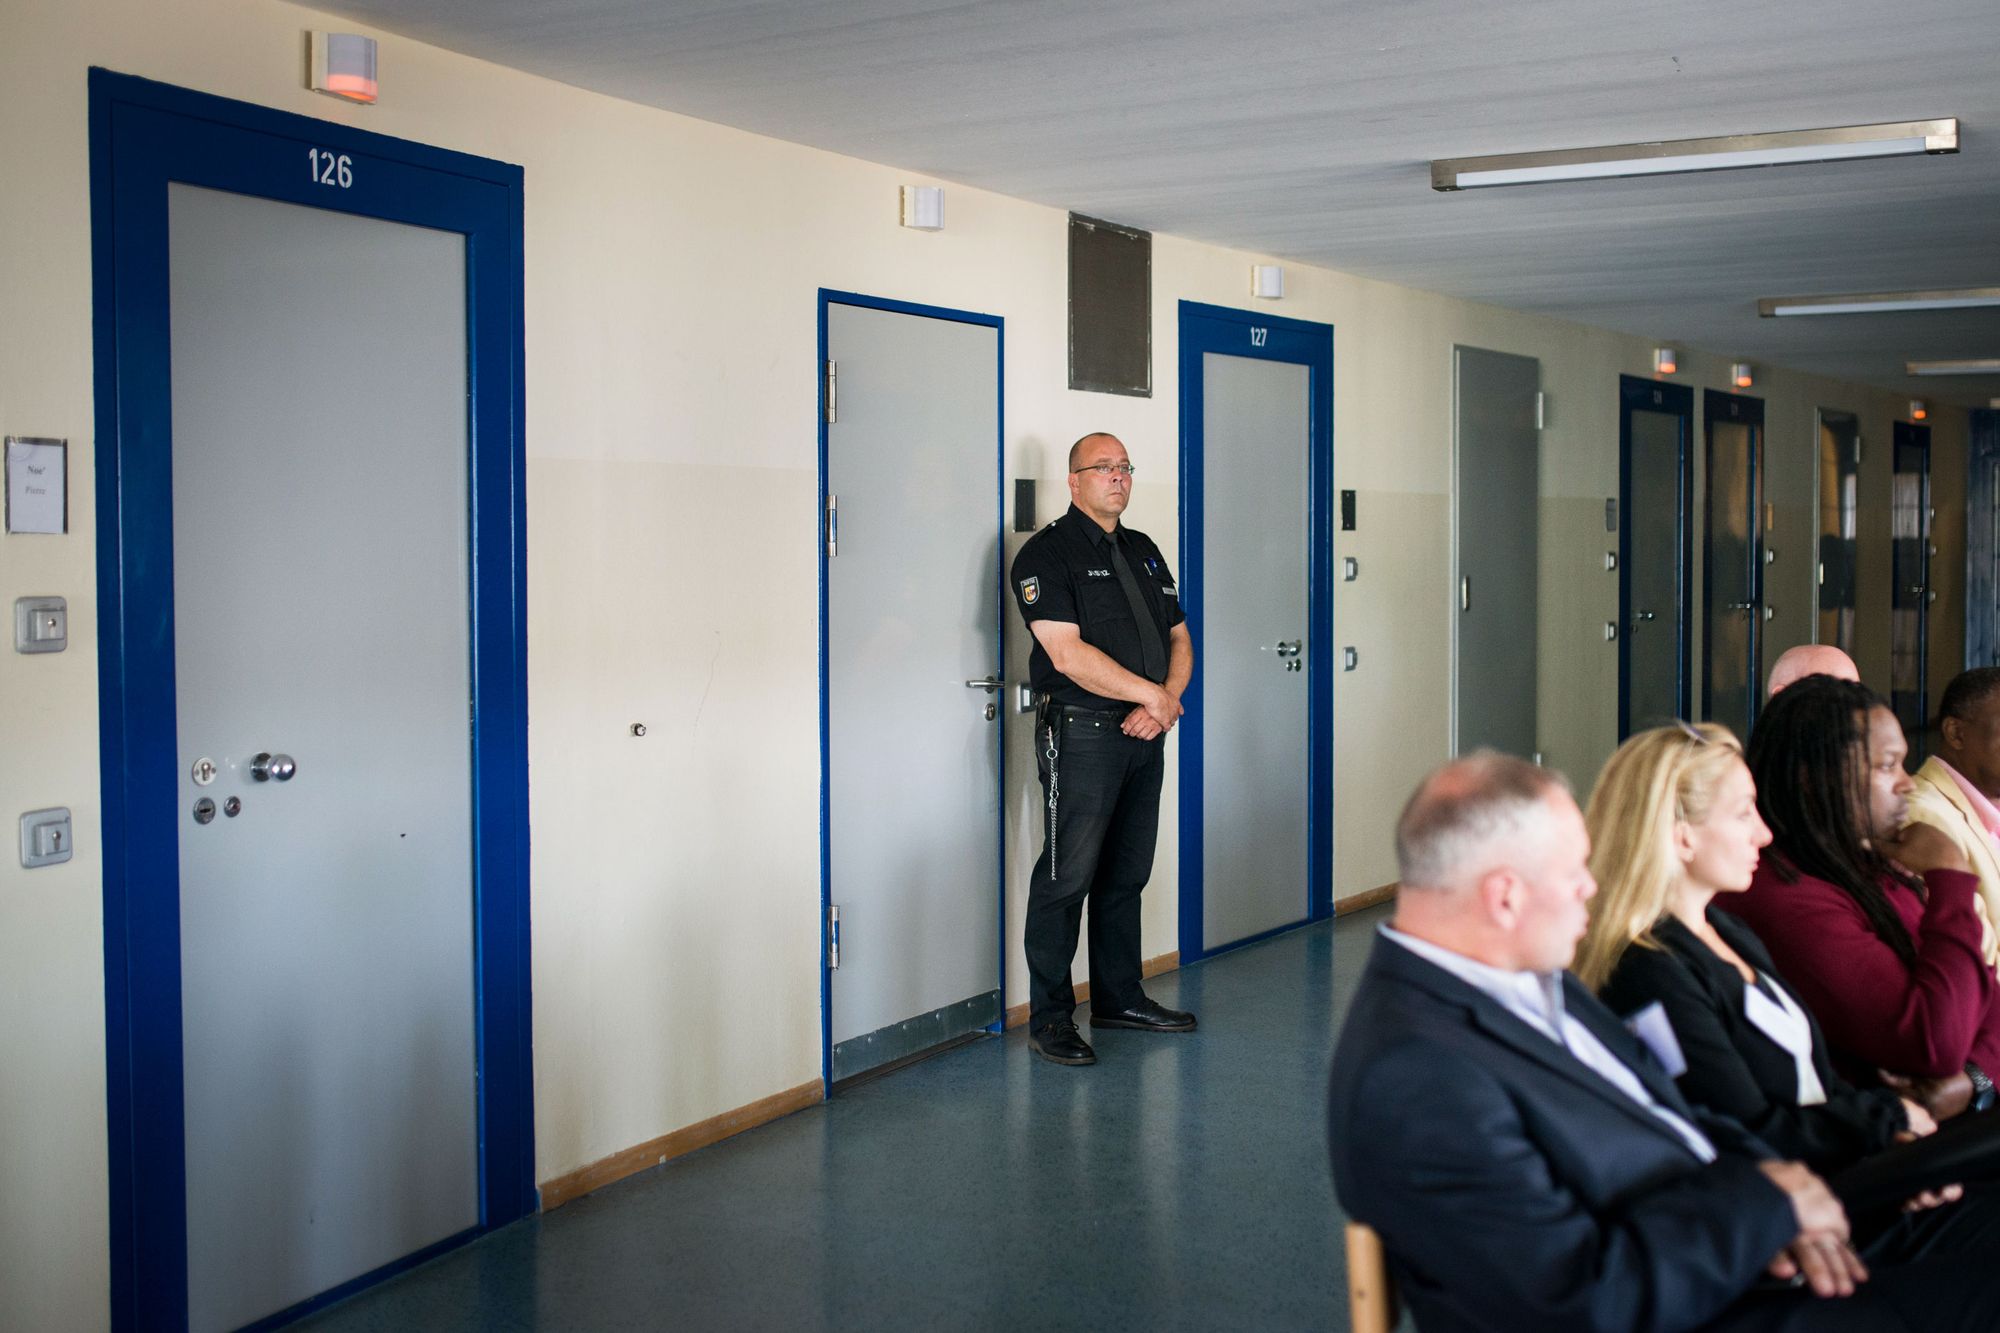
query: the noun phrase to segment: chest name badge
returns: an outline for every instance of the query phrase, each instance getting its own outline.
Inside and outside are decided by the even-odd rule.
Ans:
[[[1019,587],[1024,604],[1033,605],[1039,600],[1039,577],[1030,577],[1020,582]]]

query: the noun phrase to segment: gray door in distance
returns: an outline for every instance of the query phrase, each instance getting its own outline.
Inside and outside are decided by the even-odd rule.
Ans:
[[[189,1311],[193,1330],[235,1329],[472,1227],[479,1221],[473,961],[465,246],[463,236],[174,184],[169,191],[176,709],[183,826],[180,848]]]
[[[1203,356],[1204,635],[1197,670],[1203,678],[1202,948],[1210,950],[1306,919],[1311,914],[1308,863],[1308,656],[1320,646],[1308,643],[1308,472],[1310,437],[1310,367],[1207,351]]]
[[[1627,734],[1667,723],[1682,716],[1683,630],[1686,517],[1682,460],[1687,418],[1671,411],[1631,410],[1628,428],[1630,438],[1623,520],[1628,530],[1627,567],[1628,602],[1623,627],[1628,668]]]
[[[830,302],[827,308],[827,357],[836,364],[835,421],[827,426],[826,485],[836,513],[826,560],[828,890],[839,915],[839,959],[829,978],[832,1079],[841,1080],[986,1026],[999,1019],[1001,673],[997,475],[1000,334],[993,326]]]
[[[1711,391],[1705,393],[1707,488],[1705,552],[1704,718],[1728,726],[1746,742],[1761,701],[1762,401]]]
[[[1533,358],[1462,346],[1454,348],[1454,403],[1457,621],[1454,720],[1456,754],[1486,747],[1524,757],[1537,755],[1537,692],[1539,433],[1535,418],[1540,364]]]
[[[1818,414],[1818,549],[1815,602],[1817,616],[1815,642],[1836,646],[1851,656],[1855,650],[1859,466],[1860,440],[1856,416],[1851,412],[1821,409]]]

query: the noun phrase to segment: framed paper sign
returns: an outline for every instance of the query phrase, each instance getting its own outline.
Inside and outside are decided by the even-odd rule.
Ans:
[[[67,530],[66,475],[66,440],[11,437],[5,438],[5,531],[10,534],[64,534]]]

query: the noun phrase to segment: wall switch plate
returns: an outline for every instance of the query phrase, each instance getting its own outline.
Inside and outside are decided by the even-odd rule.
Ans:
[[[1358,668],[1358,653],[1357,648],[1350,646],[1343,649],[1343,670],[1350,673]]]
[[[21,845],[21,863],[24,868],[34,868],[70,861],[73,852],[71,811],[67,808],[51,808],[24,813],[20,819]]]
[[[1357,530],[1357,496],[1355,490],[1343,490],[1339,492],[1340,528],[1344,531]]]
[[[1343,559],[1343,581],[1353,582],[1358,579],[1358,559],[1350,556]]]
[[[15,647],[18,652],[28,654],[62,652],[67,645],[67,618],[66,599],[59,597],[22,597],[15,601]]]

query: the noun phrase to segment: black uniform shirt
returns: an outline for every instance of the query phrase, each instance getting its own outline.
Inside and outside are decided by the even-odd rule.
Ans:
[[[1136,624],[1129,599],[1113,566],[1114,540],[1096,522],[1072,505],[1067,512],[1027,540],[1012,565],[1012,586],[1025,623],[1048,620],[1077,624],[1083,641],[1135,674],[1145,676],[1141,634],[1157,635],[1163,663],[1170,659],[1170,628],[1183,622],[1174,579],[1157,545],[1145,535],[1120,525],[1116,530],[1150,616],[1148,624]],[[1045,649],[1035,640],[1030,655],[1030,686],[1062,704],[1109,710],[1131,708],[1131,703],[1095,694],[1056,671]]]

